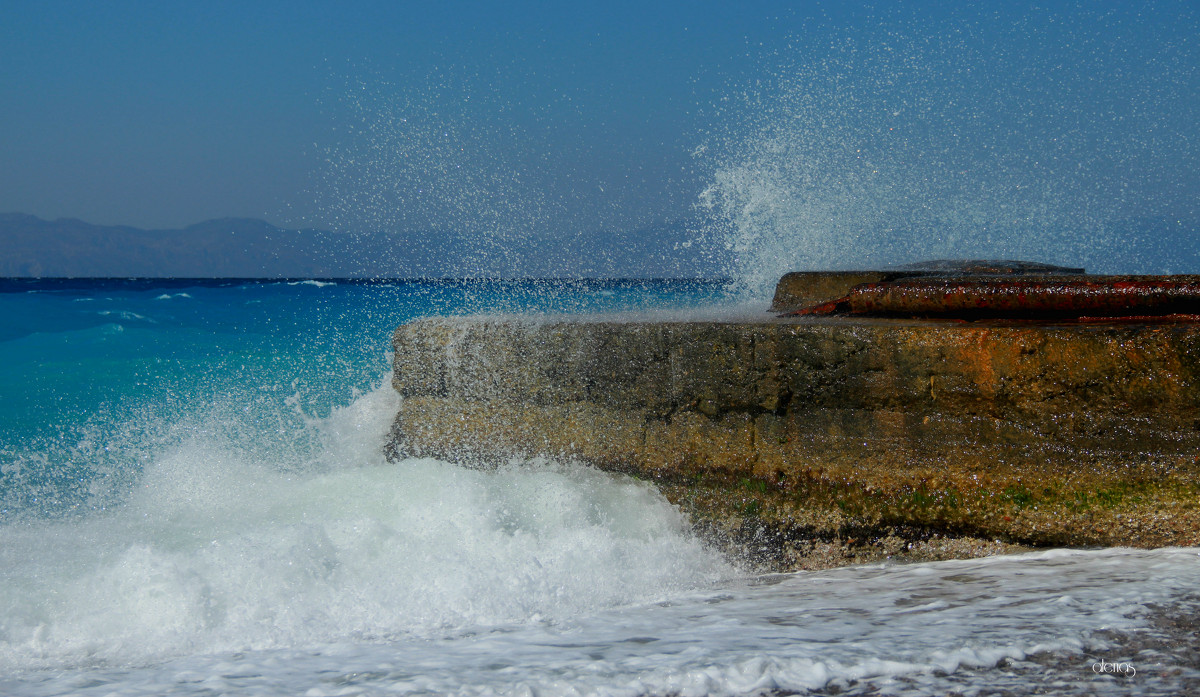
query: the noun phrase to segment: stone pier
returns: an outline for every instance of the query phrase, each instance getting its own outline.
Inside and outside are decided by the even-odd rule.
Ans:
[[[486,467],[504,454],[569,459],[653,481],[711,540],[770,568],[809,568],[890,558],[923,560],[966,556],[1042,546],[1200,545],[1200,322],[1178,321],[1043,323],[814,316],[764,317],[697,321],[533,321],[517,317],[423,318],[396,330],[394,387],[404,396],[388,448],[391,458],[428,455]]]

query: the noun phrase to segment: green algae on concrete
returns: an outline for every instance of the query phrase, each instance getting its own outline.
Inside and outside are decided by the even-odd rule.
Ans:
[[[494,459],[495,452],[568,458],[652,480],[709,535],[775,567],[813,567],[884,558],[934,559],[1048,545],[1196,545],[1200,541],[1200,325],[1190,323],[1046,325],[829,318],[722,322],[556,321],[471,317],[412,321],[395,331],[395,387],[404,396],[389,445],[390,456],[431,455],[466,462]]]

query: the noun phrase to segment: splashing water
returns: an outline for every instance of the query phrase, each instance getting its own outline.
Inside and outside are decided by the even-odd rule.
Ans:
[[[527,140],[514,124],[473,117],[468,108],[444,98],[445,85],[401,88],[382,80],[367,81],[354,79],[338,101],[348,117],[337,142],[326,148],[321,195],[329,224],[354,236],[368,230],[388,234],[389,243],[379,250],[390,276],[519,277],[532,236],[543,230],[555,207],[538,189],[523,182],[530,164],[511,154],[520,148],[500,146]]]
[[[399,320],[437,310],[439,294],[455,307],[477,294],[456,284],[202,283],[164,302],[162,288],[123,289],[120,281],[93,281],[76,290],[0,294],[15,335],[0,342],[0,353],[17,371],[4,377],[12,395],[31,394],[49,403],[36,411],[7,399],[0,407],[0,658],[0,694],[19,692],[7,679],[20,673],[39,683],[38,672],[141,665],[180,656],[456,635],[498,625],[557,621],[609,607],[651,601],[732,574],[732,568],[692,537],[682,517],[650,485],[563,463],[495,460],[490,471],[475,471],[430,459],[385,463],[382,448],[400,399],[384,377],[386,334]],[[562,302],[628,308],[642,302],[644,290],[626,284],[580,287],[490,283],[488,305],[549,309]],[[533,302],[523,289],[541,288]]]
[[[866,268],[937,258],[1025,258],[1115,272],[1148,265],[1137,250],[1154,244],[1121,221],[1124,216],[1162,213],[1154,199],[1162,170],[1185,170],[1196,155],[1186,136],[1195,129],[1179,119],[1179,91],[1194,81],[1194,74],[1175,65],[1189,50],[1166,41],[1153,51],[1136,54],[1111,38],[1136,31],[1136,17],[1086,15],[1055,25],[1061,17],[984,28],[970,21],[943,22],[930,26],[899,22],[840,33],[826,45],[774,58],[773,77],[746,90],[720,114],[725,126],[710,134],[694,155],[712,174],[697,203],[705,221],[697,233],[722,240],[731,257],[726,268],[743,296],[764,296],[783,273],[793,270]],[[1158,250],[1157,265],[1195,254],[1193,242],[1186,250]]]
[[[447,72],[398,83],[379,78],[351,79],[332,101],[344,120],[323,149],[318,198],[322,211],[319,224],[337,230],[364,265],[364,275],[383,277],[498,278],[713,278],[717,271],[711,246],[690,237],[690,230],[677,217],[686,198],[670,176],[651,185],[623,171],[613,174],[612,153],[594,153],[591,145],[562,135],[554,105],[514,104],[483,83],[486,79],[451,68]],[[661,190],[675,188],[665,199]]]

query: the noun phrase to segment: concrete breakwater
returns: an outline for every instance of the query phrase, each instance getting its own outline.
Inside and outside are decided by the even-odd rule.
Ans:
[[[577,459],[597,467],[650,479],[711,538],[773,568],[810,568],[886,558],[938,559],[1038,546],[1128,545],[1142,547],[1200,544],[1200,324],[1188,322],[1086,323],[947,322],[901,319],[770,317],[714,321],[535,321],[513,317],[424,318],[396,330],[394,385],[404,398],[387,448],[392,456],[435,456],[469,463],[505,453]]]

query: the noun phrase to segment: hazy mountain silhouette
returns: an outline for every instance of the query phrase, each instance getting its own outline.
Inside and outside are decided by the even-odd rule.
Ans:
[[[235,277],[250,278],[307,277],[467,277],[575,276],[596,277],[693,277],[714,275],[715,265],[689,248],[687,226],[679,222],[615,235],[517,240],[498,252],[487,236],[466,231],[421,231],[392,234],[356,235],[311,229],[286,230],[255,219],[226,218],[206,221],[178,230],[147,230],[124,226],[101,226],[74,219],[44,220],[29,214],[0,214],[0,277]]]
[[[284,230],[258,220],[229,218],[207,221],[179,230],[146,230],[123,226],[99,226],[75,219],[44,220],[25,214],[0,214],[0,275],[22,277],[263,277],[336,275],[344,271],[325,251],[331,242],[331,233],[309,230]]]
[[[0,214],[0,277],[292,278],[355,277],[417,278],[422,277],[720,277],[726,251],[718,240],[696,240],[687,221],[668,222],[636,230],[562,234],[506,240],[503,245],[487,234],[466,230],[429,230],[382,234],[351,234],[312,229],[282,229],[260,220],[232,218],[210,220],[177,230],[146,230],[125,226],[99,226],[75,219],[42,220],[29,214]],[[1199,273],[1198,221],[1164,217],[1127,219],[1112,225],[1114,236],[1088,241],[1069,262],[1093,272],[1150,273]]]

